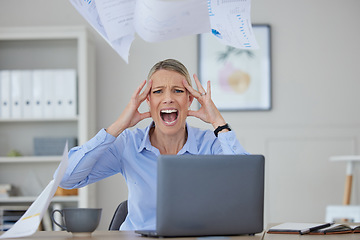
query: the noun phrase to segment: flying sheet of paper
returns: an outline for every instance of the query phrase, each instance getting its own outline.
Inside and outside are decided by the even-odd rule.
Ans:
[[[135,0],[126,0],[122,1],[112,0],[103,0],[99,1],[91,0],[70,0],[71,3],[75,8],[88,22],[106,41],[124,60],[124,61],[128,63],[129,53],[132,41],[134,40],[134,33],[133,20],[125,17],[133,15]],[[121,10],[119,15],[116,10],[124,6],[130,13],[125,14]],[[120,19],[122,24],[117,24]],[[97,2],[100,7],[99,9],[96,4]],[[117,7],[112,8],[113,4]],[[126,30],[123,30],[124,26]]]
[[[133,41],[135,37],[134,34],[130,34],[130,35],[125,36],[110,43],[110,44],[115,51],[121,56],[126,63],[128,63],[130,48]]]
[[[97,32],[107,40],[108,38],[104,27],[101,21],[100,17],[98,13],[97,7],[94,1],[88,0],[90,1],[76,0],[70,0],[70,2],[75,8],[88,22]]]
[[[238,48],[257,49],[258,47],[252,27],[250,15],[251,0],[225,1],[212,0],[208,0],[208,4],[209,14],[212,32],[223,44],[231,46]]]
[[[110,42],[117,40],[125,36],[135,33],[135,29],[133,24],[134,20],[135,2],[134,0],[103,0],[99,1],[96,1],[96,4],[101,21],[102,22]]]
[[[50,203],[56,191],[63,176],[68,165],[68,144],[66,143],[63,155],[61,161],[54,179],[50,181],[46,187],[38,197],[32,204],[20,219],[7,231],[0,236],[0,239],[12,238],[16,238],[28,236],[34,234],[37,230],[42,218],[47,210]]]
[[[251,48],[255,49],[258,47],[253,33],[250,18],[250,8],[251,0],[226,1],[212,0],[101,0],[69,0],[77,10],[90,24],[112,47],[128,64],[130,48],[135,36],[135,32],[146,41],[152,42],[168,40],[192,34],[211,32],[224,44],[239,48]]]
[[[157,0],[137,0],[136,2],[135,15],[134,20],[136,32],[146,41],[152,42],[168,40],[188,35],[210,32],[210,24],[206,1],[192,0],[171,1]]]

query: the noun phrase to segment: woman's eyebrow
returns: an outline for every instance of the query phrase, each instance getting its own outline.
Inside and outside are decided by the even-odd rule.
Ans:
[[[185,86],[183,85],[175,85],[171,86],[171,88],[185,88]],[[152,86],[151,89],[157,89],[164,88],[166,87],[162,85],[160,86]]]
[[[151,89],[153,89],[164,88],[164,86],[152,86]]]
[[[183,85],[175,85],[171,87],[175,88],[185,88],[185,86]]]

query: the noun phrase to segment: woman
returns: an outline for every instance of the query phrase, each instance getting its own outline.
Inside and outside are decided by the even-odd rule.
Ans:
[[[190,76],[185,66],[176,60],[168,59],[154,65],[148,76],[148,85],[145,80],[133,94],[130,101],[118,119],[106,129],[100,130],[96,136],[83,145],[69,150],[69,166],[60,185],[64,188],[79,188],[120,172],[125,178],[128,188],[128,215],[120,230],[156,229],[155,223],[156,203],[156,167],[157,157],[162,154],[247,154],[240,144],[211,99],[210,81],[207,85],[207,91],[205,91],[194,73],[194,78],[198,91],[192,88]],[[215,130],[215,134],[210,130],[202,130],[189,126],[186,122],[187,116],[193,116],[211,124]],[[150,117],[154,120],[146,129],[128,130],[142,120]],[[188,109],[195,97],[202,107],[197,111],[192,111]],[[150,111],[143,113],[138,112],[139,105],[145,101],[149,104]]]

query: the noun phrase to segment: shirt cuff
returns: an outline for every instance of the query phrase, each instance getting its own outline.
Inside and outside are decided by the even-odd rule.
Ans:
[[[221,143],[223,149],[223,153],[226,154],[243,154],[247,155],[250,154],[246,151],[245,150],[238,140],[234,131],[229,131],[227,132],[219,133],[218,138]]]

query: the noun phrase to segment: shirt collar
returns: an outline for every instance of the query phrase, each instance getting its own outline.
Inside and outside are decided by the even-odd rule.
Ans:
[[[198,154],[198,152],[199,152],[197,147],[196,138],[192,127],[186,123],[186,127],[187,131],[188,134],[186,143],[185,144],[181,150],[179,151],[178,155],[184,154],[187,152],[191,154]]]
[[[152,121],[149,126],[148,125],[145,129],[144,137],[138,149],[139,154],[142,150],[147,149],[151,151],[151,150],[153,147],[151,144],[149,134],[151,128],[155,126],[155,123]]]
[[[179,155],[185,154],[187,152],[191,154],[198,154],[198,150],[196,142],[196,138],[194,133],[193,128],[186,123],[186,127],[188,135],[187,140],[185,144],[178,154]],[[153,151],[154,147],[151,145],[149,133],[151,128],[155,126],[155,122],[151,122],[149,126],[145,129],[144,137],[138,149],[138,153],[145,149],[152,151]]]

